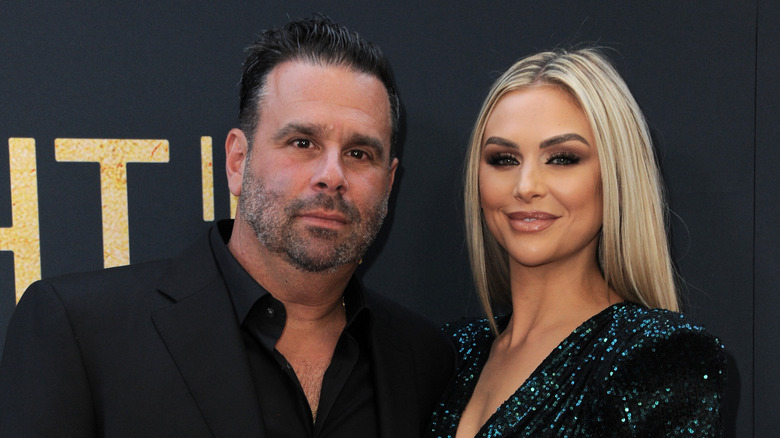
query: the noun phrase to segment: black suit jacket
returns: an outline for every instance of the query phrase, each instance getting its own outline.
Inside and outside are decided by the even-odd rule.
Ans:
[[[0,437],[265,437],[258,401],[239,327],[225,284],[217,268],[206,236],[178,258],[44,280],[33,284],[20,300],[9,326],[0,373]],[[451,377],[454,361],[451,344],[429,323],[407,310],[375,294],[366,291],[366,301],[372,312],[372,360],[381,437],[402,438],[420,436],[441,393]]]

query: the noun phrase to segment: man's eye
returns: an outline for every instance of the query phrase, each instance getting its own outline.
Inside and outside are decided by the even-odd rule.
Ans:
[[[368,154],[364,151],[360,150],[351,150],[348,152],[348,156],[359,160],[363,160],[368,158]]]
[[[299,148],[304,149],[311,147],[311,141],[307,139],[296,139],[292,141],[293,145]]]

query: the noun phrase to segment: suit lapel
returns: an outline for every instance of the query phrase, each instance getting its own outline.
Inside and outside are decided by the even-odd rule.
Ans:
[[[420,435],[419,425],[421,422],[418,404],[418,391],[416,379],[414,372],[414,359],[404,346],[398,342],[393,334],[392,321],[384,315],[381,309],[372,308],[372,315],[375,319],[372,329],[372,355],[375,384],[375,392],[379,421],[380,437],[385,438],[408,437],[415,437]]]
[[[205,419],[215,437],[253,437],[264,436],[258,403],[241,335],[228,293],[215,265],[208,240],[204,238],[180,258],[172,262],[171,269],[161,283],[161,291],[176,301],[172,305],[158,310],[151,315],[156,327],[178,367]]]

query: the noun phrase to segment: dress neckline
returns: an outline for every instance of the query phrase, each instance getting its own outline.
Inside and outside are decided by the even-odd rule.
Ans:
[[[475,437],[486,436],[486,428],[495,423],[504,412],[511,409],[510,403],[528,390],[529,382],[535,381],[557,356],[556,352],[565,346],[571,344],[582,332],[598,326],[601,321],[610,317],[619,309],[636,304],[626,301],[622,301],[610,305],[589,318],[582,323],[563,339],[542,361],[519,387],[505,400],[497,408],[479,429]],[[486,348],[480,356],[476,364],[475,374],[477,378],[473,379],[467,386],[468,400],[461,408],[458,417],[461,417],[472,397],[480,376],[489,357],[491,348],[496,337],[491,330]],[[497,317],[497,322],[502,331],[506,328],[511,314]]]

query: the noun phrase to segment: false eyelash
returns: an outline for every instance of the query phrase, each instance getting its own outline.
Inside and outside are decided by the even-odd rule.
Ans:
[[[551,155],[547,161],[547,164],[568,165],[576,164],[580,162],[581,158],[577,155],[571,152],[565,151],[560,151],[562,152],[557,152]],[[553,163],[554,160],[564,159],[568,162],[560,163]]]
[[[520,163],[515,156],[509,153],[503,152],[493,154],[488,158],[487,163],[492,166],[501,166],[514,165]]]

